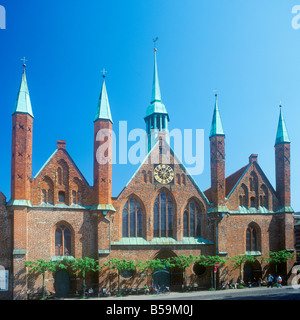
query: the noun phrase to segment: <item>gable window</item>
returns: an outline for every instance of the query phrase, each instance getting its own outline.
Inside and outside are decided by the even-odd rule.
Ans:
[[[200,207],[196,201],[192,199],[185,208],[185,209],[183,217],[183,236],[186,237],[201,237],[201,211]]]
[[[59,191],[58,196],[58,201],[61,203],[65,203],[65,192],[61,191]]]
[[[62,226],[57,227],[55,231],[55,255],[58,256],[70,256],[71,254],[71,233],[69,229],[64,225],[60,225]]]
[[[153,209],[154,226],[153,231],[153,236],[156,237],[173,237],[173,205],[170,197],[169,196],[165,191],[161,191],[159,195],[156,197]]]
[[[42,201],[43,203],[47,203],[47,190],[43,189],[42,192]]]
[[[140,205],[138,201],[134,198],[130,198],[126,203],[123,210],[122,215],[122,237],[142,237],[143,231],[143,223],[142,210]]]

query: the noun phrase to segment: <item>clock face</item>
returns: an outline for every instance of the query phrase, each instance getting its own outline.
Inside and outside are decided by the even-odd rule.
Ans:
[[[164,184],[169,184],[174,183],[174,171],[173,166],[164,164],[159,164],[154,167],[154,178],[157,183]]]

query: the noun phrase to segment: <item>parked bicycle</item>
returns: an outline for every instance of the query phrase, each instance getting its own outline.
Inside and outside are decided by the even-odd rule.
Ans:
[[[170,288],[168,286],[162,285],[164,286],[157,286],[157,289],[156,294],[163,294],[167,295],[170,294]]]

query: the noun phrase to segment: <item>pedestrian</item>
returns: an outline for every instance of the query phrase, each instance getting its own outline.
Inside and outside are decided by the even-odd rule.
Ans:
[[[273,285],[274,277],[270,274],[269,273],[268,279],[267,288],[271,287],[272,289]]]
[[[280,275],[277,277],[277,279],[278,287],[282,288],[282,279]]]

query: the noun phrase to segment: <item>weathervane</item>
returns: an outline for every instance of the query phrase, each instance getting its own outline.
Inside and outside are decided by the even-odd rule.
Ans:
[[[155,47],[157,40],[158,42],[158,37],[155,38],[157,39],[153,39],[154,45],[154,52],[158,51],[157,50],[156,45]]]
[[[217,95],[217,90],[215,88],[213,91],[215,94],[216,99],[217,97],[218,93]]]

